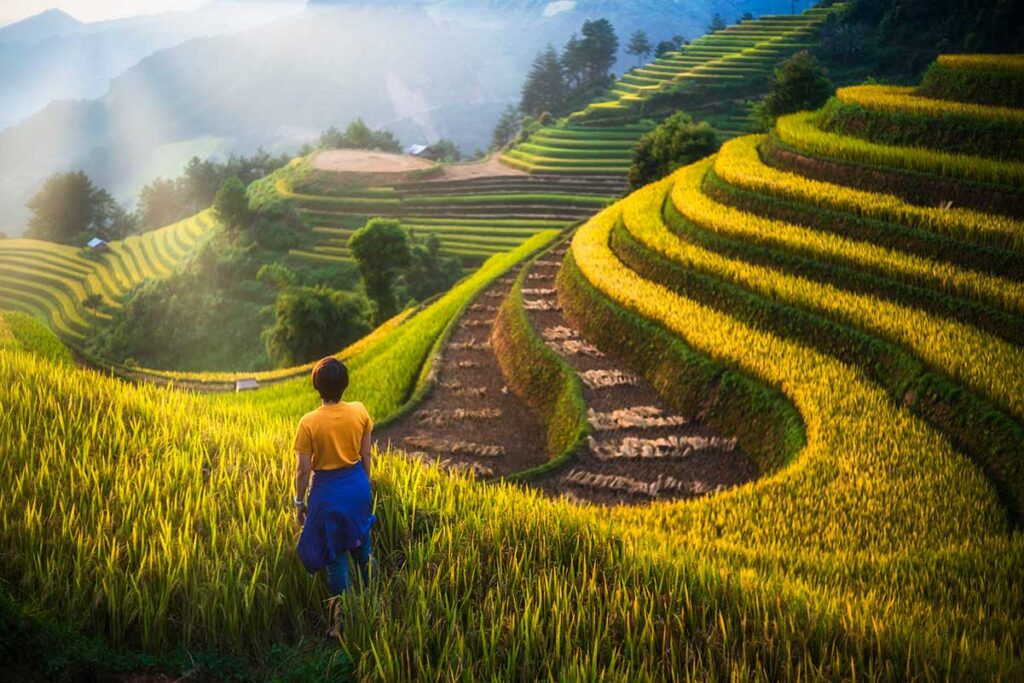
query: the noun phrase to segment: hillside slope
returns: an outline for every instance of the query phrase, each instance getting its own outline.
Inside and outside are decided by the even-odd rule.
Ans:
[[[250,153],[260,145],[274,152],[292,150],[315,139],[321,130],[362,118],[375,128],[389,128],[408,144],[453,139],[466,151],[488,148],[493,127],[505,105],[518,99],[522,79],[534,54],[549,42],[561,44],[592,14],[587,3],[577,3],[580,9],[546,16],[543,3],[510,3],[481,7],[475,3],[398,3],[381,7],[379,3],[355,2],[306,12],[237,34],[160,44],[164,49],[124,71],[103,73],[99,89],[65,90],[63,97],[96,97],[89,101],[56,102],[38,112],[48,99],[32,98],[9,122],[32,116],[0,134],[0,209],[6,217],[5,228],[17,229],[26,219],[24,204],[51,172],[81,168],[124,203],[134,201],[140,188],[157,176],[175,177],[191,155],[223,157],[233,152]],[[7,107],[66,73],[71,84],[91,83],[92,74],[82,74],[79,67],[135,44],[129,30],[111,26],[110,40],[93,34],[29,50],[0,48],[0,62],[6,66]],[[704,32],[713,12],[721,4],[731,19],[747,9],[758,13],[768,4],[763,0],[724,3],[600,3],[625,40],[634,28],[643,28],[663,40],[678,32],[690,37]]]

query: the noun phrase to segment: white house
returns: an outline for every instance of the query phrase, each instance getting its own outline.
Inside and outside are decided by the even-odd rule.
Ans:
[[[101,239],[96,236],[87,242],[87,247],[94,251],[109,251],[109,245],[106,241]]]

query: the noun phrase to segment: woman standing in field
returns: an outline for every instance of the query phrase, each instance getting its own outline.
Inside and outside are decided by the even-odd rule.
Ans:
[[[371,548],[370,529],[374,521],[370,482],[372,421],[363,403],[341,401],[349,381],[346,366],[331,356],[318,362],[312,373],[312,383],[322,399],[322,406],[300,419],[294,445],[297,461],[294,502],[297,522],[303,526],[298,546],[299,557],[311,575],[326,567],[328,586],[332,596],[344,595],[350,584],[349,557],[355,562],[364,585],[369,580]],[[328,633],[329,637],[339,637],[338,625],[334,624]],[[312,473],[312,484],[307,502],[306,495]]]

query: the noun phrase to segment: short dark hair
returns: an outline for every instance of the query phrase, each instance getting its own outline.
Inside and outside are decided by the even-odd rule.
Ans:
[[[318,362],[314,367],[312,373],[312,383],[324,401],[333,402],[339,402],[349,384],[349,376],[348,371],[344,364],[335,357],[327,357]]]

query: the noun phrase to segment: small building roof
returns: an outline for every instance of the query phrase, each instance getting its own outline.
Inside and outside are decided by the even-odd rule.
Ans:
[[[87,246],[94,249],[103,246],[107,245],[107,241],[97,237],[95,237],[87,242]]]
[[[419,156],[430,149],[429,145],[414,144],[409,146],[405,150],[405,154],[413,156]]]
[[[258,380],[251,378],[241,379],[236,381],[235,386],[236,394],[237,392],[248,391],[258,389],[259,385]]]

